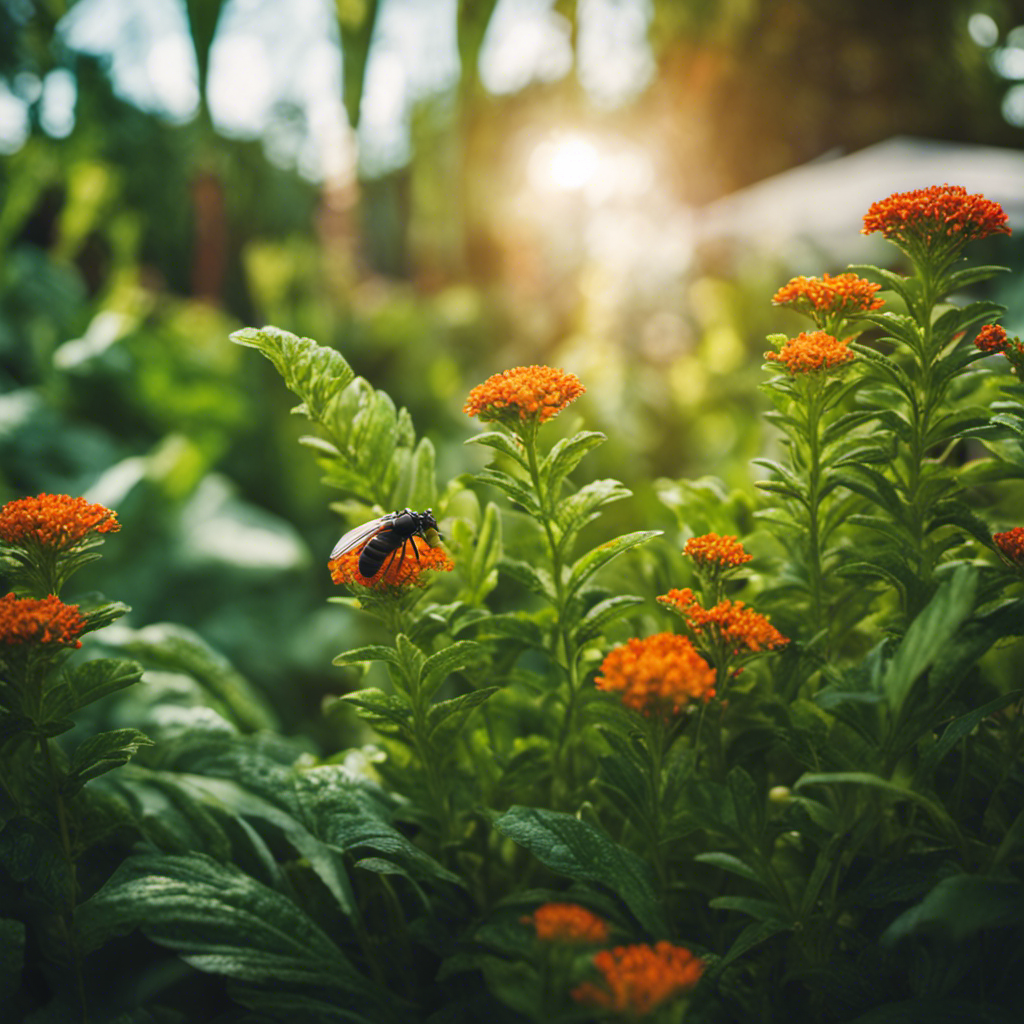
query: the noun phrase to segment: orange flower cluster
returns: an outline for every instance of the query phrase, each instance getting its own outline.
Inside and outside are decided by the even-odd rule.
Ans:
[[[1011,234],[1006,214],[998,203],[987,199],[982,194],[968,194],[964,187],[944,184],[892,195],[872,204],[864,220],[863,235],[881,231],[884,237],[898,243],[931,245],[936,243],[953,242],[956,246],[994,234]]]
[[[993,540],[1007,560],[1013,565],[1024,568],[1024,527],[1016,527],[1011,530],[993,535]]]
[[[393,558],[389,556],[376,574],[369,578],[362,576],[358,568],[359,558],[362,546],[328,562],[328,567],[334,584],[352,584],[370,588],[399,588],[409,585],[423,586],[426,582],[419,578],[427,570],[450,572],[455,567],[442,548],[418,543],[419,558],[410,550],[406,550],[404,558],[400,551]]]
[[[695,700],[709,701],[714,695],[715,672],[697,652],[687,638],[666,631],[643,639],[633,638],[607,654],[595,683],[598,689],[620,693],[623,705],[646,716],[653,713],[667,716],[679,713],[685,705]]]
[[[35,497],[27,497],[9,502],[0,509],[0,539],[11,545],[33,544],[63,550],[71,547],[83,540],[89,533],[107,533],[119,531],[120,527],[114,512],[100,504],[89,504],[84,498],[43,493]]]
[[[882,286],[859,277],[853,273],[845,273],[833,276],[826,273],[821,278],[800,276],[794,278],[773,295],[773,304],[790,306],[801,312],[841,316],[876,310],[885,303],[875,296]]]
[[[705,963],[687,949],[662,941],[653,946],[642,944],[616,947],[596,954],[593,963],[603,976],[603,985],[585,983],[573,989],[572,995],[576,1002],[634,1016],[648,1014],[670,1000],[692,990],[697,984],[705,968]]]
[[[987,353],[996,353],[1005,351],[1008,342],[1006,331],[1002,326],[994,324],[987,324],[980,329],[974,341],[975,346],[980,350]]]
[[[525,421],[535,417],[540,424],[551,419],[584,393],[585,388],[574,374],[546,366],[533,365],[514,368],[492,376],[469,392],[463,411],[470,416],[477,416],[483,421],[510,418]]]
[[[79,637],[86,625],[86,621],[80,613],[77,605],[66,605],[54,594],[41,599],[19,598],[12,592],[0,599],[0,646],[39,645],[81,647]]]
[[[522,918],[523,924],[533,924],[537,939],[546,942],[580,945],[598,945],[607,941],[609,930],[608,924],[602,919],[588,910],[575,904],[553,902],[542,905],[531,915]]]
[[[658,602],[674,608],[681,613],[694,633],[707,635],[710,639],[723,641],[737,653],[743,648],[752,653],[777,649],[790,641],[769,623],[768,619],[747,606],[741,601],[722,600],[708,610],[702,607],[691,589],[680,589],[671,589],[668,594],[657,597]]]
[[[700,569],[726,569],[735,568],[752,560],[753,556],[745,551],[734,535],[719,535],[714,532],[702,536],[692,538],[686,542],[683,551],[684,555],[691,558]]]
[[[800,333],[796,338],[788,340],[778,352],[771,351],[765,353],[765,360],[782,363],[791,375],[821,371],[842,365],[854,359],[854,354],[845,343],[822,331]]]

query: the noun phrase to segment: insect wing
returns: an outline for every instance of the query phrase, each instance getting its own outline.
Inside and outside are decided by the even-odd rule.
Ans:
[[[395,516],[393,514],[389,514],[354,528],[341,537],[332,550],[330,561],[352,550],[383,530]]]

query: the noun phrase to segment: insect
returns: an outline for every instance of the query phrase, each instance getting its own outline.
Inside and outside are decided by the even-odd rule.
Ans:
[[[397,556],[399,571],[406,557],[407,548],[410,544],[418,562],[419,552],[414,538],[419,537],[431,547],[426,531],[434,531],[440,539],[437,522],[430,508],[421,513],[406,509],[390,513],[350,530],[337,542],[330,556],[331,561],[363,544],[358,561],[358,574],[367,579],[375,577],[387,561],[385,575]]]

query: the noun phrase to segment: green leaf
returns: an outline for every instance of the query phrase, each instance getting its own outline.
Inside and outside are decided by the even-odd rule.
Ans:
[[[549,573],[521,560],[502,557],[499,562],[499,570],[512,578],[534,593],[545,598],[553,603],[556,599],[554,584]]]
[[[524,469],[528,469],[528,462],[524,447],[516,439],[501,431],[492,431],[474,436],[466,440],[464,444],[478,444],[490,447],[511,459]]]
[[[739,896],[724,896],[711,899],[708,904],[713,909],[737,911],[748,915],[760,921],[771,922],[786,927],[789,923],[778,904],[769,901]]]
[[[986,301],[976,301],[961,307],[955,307],[944,312],[932,324],[933,341],[940,347],[948,343],[956,333],[965,331],[973,325],[982,321],[991,321],[999,318],[1005,311],[1005,307],[997,303]]]
[[[43,714],[46,719],[58,718],[71,714],[93,702],[138,682],[141,678],[143,670],[139,663],[126,659],[100,658],[83,663],[72,670],[68,675],[66,685],[47,692],[44,699]]]
[[[909,401],[914,401],[915,393],[915,386],[904,370],[892,359],[861,343],[852,342],[848,345],[873,369],[896,385]],[[910,329],[914,336],[915,343],[910,346],[914,350],[920,343],[916,333],[916,326]],[[892,324],[888,323],[884,325],[891,329]]]
[[[107,637],[107,642],[124,650],[150,665],[180,671],[192,676],[222,704],[224,712],[240,729],[247,731],[277,728],[277,720],[269,704],[248,680],[234,668],[225,656],[213,648],[192,629],[173,623],[157,623],[135,630],[120,626]]]
[[[483,483],[488,484],[500,490],[513,502],[519,505],[526,511],[535,516],[541,516],[541,509],[535,497],[527,485],[523,482],[503,471],[488,467],[476,475],[476,479]]]
[[[130,607],[125,603],[117,601],[103,601],[93,604],[81,602],[79,606],[80,612],[86,620],[87,624],[83,630],[83,634],[104,628],[131,611]]]
[[[153,741],[138,729],[124,728],[98,734],[82,742],[76,749],[70,761],[67,777],[61,788],[66,795],[73,795],[88,781],[127,763],[141,747],[153,745]]]
[[[645,603],[645,599],[635,595],[618,595],[599,601],[586,611],[575,630],[577,645],[582,646],[601,634],[607,625],[627,614],[632,609]]]
[[[476,537],[476,543],[469,564],[469,578],[474,591],[479,594],[482,586],[495,568],[502,556],[502,524],[498,506],[493,502],[489,502],[485,508]]]
[[[571,566],[566,594],[571,595],[580,589],[583,584],[600,569],[619,555],[663,533],[655,529],[654,531],[639,531],[617,537],[587,552]]]
[[[630,497],[632,492],[615,479],[599,479],[588,483],[575,493],[561,500],[556,507],[556,518],[564,533],[562,544],[566,544],[575,533],[596,516],[598,509],[605,505]]]
[[[541,478],[546,481],[550,494],[556,497],[562,481],[575,468],[585,455],[606,440],[606,435],[600,432],[582,431],[570,438],[562,439],[556,443],[542,463],[540,469]]]
[[[394,503],[396,506],[407,507],[420,511],[430,508],[434,508],[437,503],[436,456],[433,444],[428,438],[422,438],[412,452],[409,468],[409,479],[404,491],[404,498],[397,498]]]
[[[1014,690],[995,699],[978,708],[955,719],[946,726],[937,741],[929,748],[923,754],[914,775],[915,788],[928,780],[942,759],[963,739],[967,736],[986,718],[1019,699],[1024,694],[1024,690]]]
[[[796,499],[807,505],[808,500],[806,484],[790,469],[778,461],[765,458],[752,459],[752,464],[765,468],[780,477],[780,481],[758,481],[759,488],[763,490],[770,490]]]
[[[355,707],[359,716],[386,734],[397,733],[407,734],[411,727],[412,710],[406,702],[377,688],[369,688],[343,695],[340,699],[339,706],[342,701]]]
[[[577,880],[600,883],[619,896],[644,928],[655,935],[667,935],[667,929],[647,865],[633,853],[615,842],[604,832],[570,814],[538,808],[514,806],[494,822],[494,829],[527,849],[551,871]]]
[[[358,128],[369,53],[376,23],[379,0],[361,0],[361,2],[336,3],[334,7],[337,17],[343,57],[343,98],[350,125],[354,130]]]
[[[747,952],[783,931],[788,931],[792,929],[792,925],[779,920],[762,920],[750,924],[743,930],[723,957],[712,965],[711,971],[716,976],[727,966],[741,957]]]
[[[935,662],[944,642],[954,635],[972,611],[978,576],[976,571],[964,567],[957,570],[951,579],[941,585],[930,602],[910,625],[882,681],[882,689],[886,693],[893,716],[897,717],[917,678]]]
[[[907,800],[916,803],[929,813],[935,823],[948,835],[956,834],[956,827],[943,807],[935,801],[924,795],[868,772],[835,772],[831,773],[806,773],[798,779],[793,788],[798,789],[811,785],[858,785],[879,790],[900,800]]]
[[[382,1020],[395,1020],[388,1008],[396,1005],[397,997],[377,988],[358,972],[341,951],[293,901],[249,877],[232,864],[221,864],[201,854],[175,855],[143,854],[129,857],[97,894],[80,906],[77,919],[84,948],[96,949],[111,937],[139,928],[153,941],[178,951],[186,962],[201,970],[251,982],[282,986],[312,986],[328,989],[365,1002],[361,1009],[373,1007]]]
[[[525,617],[524,613],[506,613],[487,616],[478,621],[478,635],[483,637],[494,636],[517,640],[532,647],[541,648],[545,646],[544,634],[540,626],[534,621]]]
[[[427,659],[426,655],[404,634],[399,633],[396,637],[397,667],[401,679],[394,681],[403,683],[408,693],[414,693],[419,685]]]
[[[366,645],[340,654],[332,660],[332,664],[342,666],[379,661],[398,666],[400,662],[398,653],[395,648],[384,645]]]
[[[765,882],[758,870],[748,864],[735,855],[724,852],[713,851],[696,855],[693,859],[701,863],[707,863],[744,878],[756,884],[760,887],[765,887]]]
[[[234,332],[230,337],[235,343],[256,349],[272,362],[289,390],[299,396],[312,419],[323,422],[330,404],[353,381],[355,374],[343,356],[335,349],[320,346],[310,339],[299,337],[275,327],[268,326],[261,329],[247,328]]]
[[[915,906],[901,914],[886,930],[881,940],[884,945],[890,945],[912,936],[939,938],[953,945],[959,945],[972,939],[979,931],[1018,924],[1024,914],[1024,889],[1019,881],[978,875],[958,874],[943,879]]]
[[[451,673],[460,671],[484,657],[484,650],[481,645],[473,641],[458,641],[429,656],[422,666],[419,685],[420,692],[424,700],[429,700]]]
[[[451,732],[462,728],[472,711],[482,704],[502,688],[495,686],[491,686],[472,691],[454,698],[436,703],[429,708],[427,716],[427,736],[436,742],[442,734],[447,738]]]
[[[950,273],[945,279],[950,292],[956,291],[967,287],[971,285],[988,279],[1000,273],[1010,273],[1009,268],[996,265],[982,265],[969,267]]]

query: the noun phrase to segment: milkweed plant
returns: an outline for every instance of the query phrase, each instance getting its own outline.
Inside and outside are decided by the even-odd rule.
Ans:
[[[62,586],[118,521],[112,512],[63,495],[17,500],[0,511],[0,537],[11,594],[0,600],[1,864],[23,895],[0,888],[0,925],[11,949],[0,961],[16,992],[28,949],[39,949],[65,1020],[162,1020],[159,998],[93,984],[136,928],[147,937],[150,963],[177,954],[189,970],[223,977],[239,1021],[531,1021],[774,1022],[1019,1021],[1024,845],[1020,641],[1024,628],[1024,521],[1012,515],[1024,470],[1024,345],[997,323],[1002,307],[963,295],[1003,269],[968,263],[971,243],[1011,231],[1000,205],[951,185],[895,194],[871,206],[863,225],[898,247],[903,273],[866,265],[782,284],[772,301],[793,316],[793,335],[771,335],[764,365],[771,457],[756,459],[758,512],[741,526],[723,503],[714,532],[684,529],[680,562],[651,556],[672,539],[650,528],[609,536],[604,509],[632,496],[618,480],[587,478],[586,458],[606,436],[561,430],[587,388],[574,373],[545,365],[507,368],[472,388],[465,400],[467,444],[487,449],[488,467],[438,486],[434,448],[390,398],[356,375],[340,353],[273,327],[240,330],[231,339],[264,354],[295,395],[343,533],[364,538],[325,561],[342,607],[368,641],[337,653],[338,695],[323,706],[339,737],[360,734],[364,745],[314,755],[277,734],[272,714],[227,663],[182,631],[110,627],[99,637],[157,668],[173,665],[203,682],[212,709],[176,731],[160,719],[63,743],[83,705],[138,680],[144,668],[124,658],[70,659],[85,632],[110,623],[123,606],[62,604]],[[115,825],[134,842],[107,877],[75,875],[91,840]],[[676,493],[665,499],[684,526],[705,520]],[[46,859],[45,887],[26,859]],[[381,559],[359,559],[373,537]]]

